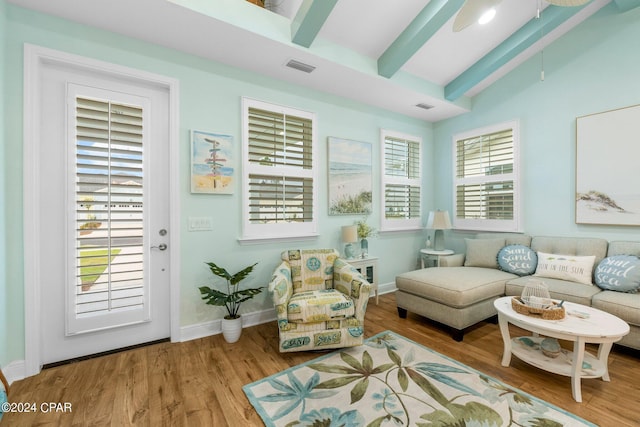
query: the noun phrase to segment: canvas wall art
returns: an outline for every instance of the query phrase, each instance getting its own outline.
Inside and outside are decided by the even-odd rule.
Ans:
[[[329,199],[329,215],[367,214],[371,213],[372,203],[372,145],[368,143],[332,137],[328,137],[329,187],[328,191]]]
[[[191,193],[219,194],[232,194],[234,187],[233,146],[233,138],[229,135],[205,132],[193,130],[191,133]]]
[[[640,225],[640,169],[637,162],[640,157],[640,105],[579,117],[576,121],[576,224],[628,225]]]

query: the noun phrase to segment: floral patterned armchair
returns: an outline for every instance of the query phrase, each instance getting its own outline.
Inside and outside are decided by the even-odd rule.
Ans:
[[[316,250],[290,250],[282,253],[282,262],[276,269],[269,285],[277,314],[280,341],[279,352],[284,352],[347,347],[361,345],[363,341],[365,312],[370,294],[371,286],[364,276],[344,260],[340,259],[336,249],[318,249]]]

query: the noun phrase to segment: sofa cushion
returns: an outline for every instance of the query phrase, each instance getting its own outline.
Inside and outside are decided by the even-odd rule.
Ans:
[[[590,306],[592,297],[602,292],[602,290],[596,286],[586,286],[583,284],[564,280],[549,278],[540,279],[548,287],[551,298],[559,300],[564,300]],[[505,289],[506,295],[513,296],[520,296],[526,286],[530,283],[531,277],[522,277],[507,281]]]
[[[497,255],[500,250],[505,244],[505,238],[497,238],[495,239],[465,239],[466,247],[466,254],[464,266],[469,267],[482,267],[498,269]]]
[[[309,291],[296,293],[289,301],[287,308],[288,321],[296,323],[300,322],[305,323],[318,322],[348,317],[354,315],[355,309],[353,302],[349,297],[334,289],[329,289],[325,290]]]
[[[396,286],[402,291],[456,308],[462,308],[490,298],[504,295],[505,282],[518,276],[495,269],[476,267],[435,267],[404,273],[396,277]]]
[[[617,255],[603,259],[599,264],[595,271],[595,279],[596,285],[602,289],[623,292],[637,293],[640,286],[640,259],[633,255]]]
[[[550,254],[542,252],[538,252],[538,263],[534,275],[542,277],[561,279],[584,284],[592,285],[592,276],[595,256],[580,256],[570,255]]]
[[[515,245],[508,245],[502,248],[498,253],[497,260],[500,270],[515,274],[521,276],[534,274],[537,264],[537,254],[527,246],[517,244]]]
[[[601,310],[605,311],[618,317],[630,324],[636,326],[640,326],[640,294],[631,294],[612,291],[603,291],[593,296],[592,301],[592,306]]]
[[[595,265],[600,262],[603,258],[607,256],[607,249],[609,244],[606,239],[596,238],[553,237],[539,236],[534,236],[531,242],[531,248],[537,252],[542,252],[555,254],[559,254],[583,256],[590,256],[595,255]]]

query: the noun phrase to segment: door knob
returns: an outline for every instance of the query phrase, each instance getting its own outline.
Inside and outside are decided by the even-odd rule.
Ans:
[[[156,246],[151,246],[151,249],[160,249],[158,250],[163,251],[167,249],[167,245],[163,243]]]

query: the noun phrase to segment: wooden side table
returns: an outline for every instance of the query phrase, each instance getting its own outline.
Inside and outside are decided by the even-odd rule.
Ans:
[[[376,305],[378,305],[379,294],[378,293],[378,257],[368,257],[366,258],[358,258],[346,259],[344,260],[353,266],[362,274],[366,277],[368,282],[371,283],[373,289],[375,293],[376,301]]]
[[[435,266],[440,267],[440,258],[446,256],[453,255],[455,251],[447,249],[442,250],[424,249],[420,249],[421,266],[422,268]],[[427,263],[424,263],[426,259]]]

